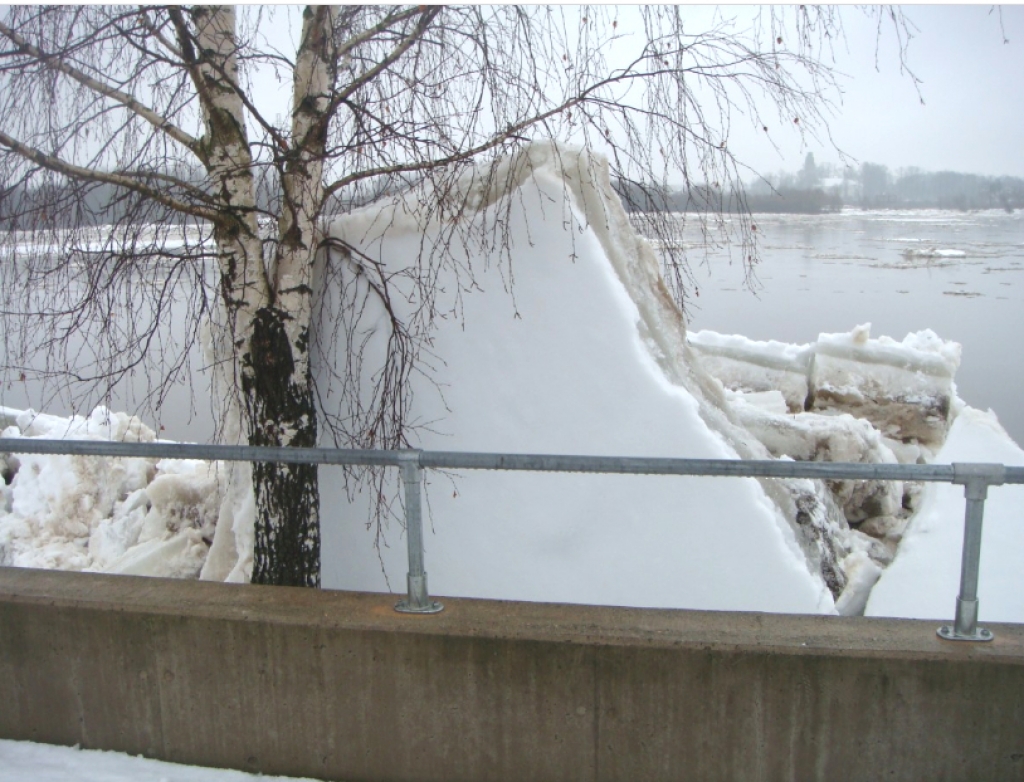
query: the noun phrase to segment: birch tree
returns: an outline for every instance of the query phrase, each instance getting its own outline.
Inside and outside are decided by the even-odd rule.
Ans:
[[[0,8],[0,217],[5,253],[2,284],[6,379],[30,373],[100,392],[134,373],[148,372],[155,406],[169,384],[194,371],[189,358],[205,321],[215,322],[247,442],[253,445],[314,446],[321,439],[309,358],[315,259],[325,246],[324,219],[380,195],[430,182],[431,192],[444,195],[467,167],[515,150],[532,139],[557,138],[608,154],[616,177],[655,199],[669,182],[736,190],[744,169],[728,145],[731,126],[740,121],[774,132],[819,133],[824,128],[836,80],[826,58],[841,26],[835,9],[810,7],[766,13],[740,29],[721,16],[694,32],[683,7],[645,7],[620,20],[614,8],[389,6],[278,8],[214,6],[34,7]],[[258,511],[252,581],[315,586],[319,584],[319,510],[315,466],[256,464],[251,473]],[[401,400],[412,357],[403,324],[395,324],[394,368],[363,428],[345,429],[346,445],[394,448],[408,443]],[[682,303],[687,293],[687,259],[667,241],[666,273]],[[741,222],[738,237],[746,262],[757,258],[750,222]],[[424,208],[434,217],[457,218],[461,206],[441,198]],[[431,248],[422,285],[445,259],[444,246]],[[648,231],[672,233],[680,223],[654,217]],[[689,219],[716,220],[695,203]],[[500,227],[484,240],[501,244]],[[27,236],[37,249],[24,252]]]

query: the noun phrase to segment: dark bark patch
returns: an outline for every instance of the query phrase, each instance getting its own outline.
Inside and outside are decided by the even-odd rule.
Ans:
[[[252,579],[254,583],[317,587],[320,582],[320,553],[318,471],[314,464],[253,463],[253,480],[258,512],[255,527],[254,563]],[[250,424],[250,444],[273,446],[315,446],[317,437],[316,412],[308,372],[295,377],[295,351],[304,350],[308,337],[304,330],[295,346],[290,342],[285,327],[290,315],[269,306],[258,311],[255,317],[249,353],[243,359],[243,391],[247,400]]]
[[[285,313],[269,308],[263,308],[256,313],[250,350],[252,394],[259,402],[258,406],[279,414],[286,414],[290,404],[290,389],[294,367],[292,349],[284,325]]]

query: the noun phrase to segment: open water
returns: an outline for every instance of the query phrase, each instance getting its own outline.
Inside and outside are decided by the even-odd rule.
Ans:
[[[958,341],[964,349],[956,383],[960,396],[973,407],[993,409],[1013,439],[1024,444],[1024,214],[1019,212],[883,211],[848,210],[833,215],[755,215],[761,260],[756,270],[755,292],[746,286],[738,252],[727,245],[705,251],[697,248],[699,233],[687,226],[687,239],[699,292],[688,312],[689,328],[797,343],[812,342],[820,332],[843,332],[870,321],[872,337],[884,335],[900,340],[909,332],[930,328],[943,338]]]

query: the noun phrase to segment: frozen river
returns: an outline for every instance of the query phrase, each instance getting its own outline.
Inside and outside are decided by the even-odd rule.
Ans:
[[[963,345],[962,364],[955,380],[961,397],[974,407],[993,409],[1011,437],[1024,444],[1024,363],[1020,341],[1024,334],[1024,217],[1020,212],[882,211],[848,210],[836,215],[756,215],[762,260],[756,271],[756,294],[744,286],[742,266],[725,249],[709,250],[706,266],[697,250],[692,253],[699,294],[687,315],[691,329],[741,334],[753,339],[803,343],[813,341],[820,332],[846,332],[859,323],[871,322],[873,336],[888,335],[900,341],[906,333],[928,328]]]

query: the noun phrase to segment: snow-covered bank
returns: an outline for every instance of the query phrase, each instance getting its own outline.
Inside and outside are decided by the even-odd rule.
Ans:
[[[19,742],[0,739],[0,782],[121,782],[255,782],[315,782],[297,778],[245,773],[241,771],[198,767],[136,757],[123,753],[66,747],[30,742]]]

